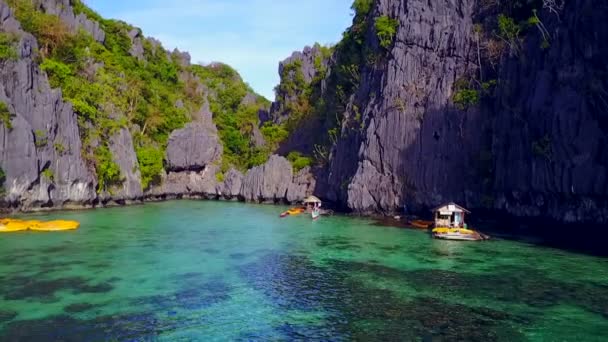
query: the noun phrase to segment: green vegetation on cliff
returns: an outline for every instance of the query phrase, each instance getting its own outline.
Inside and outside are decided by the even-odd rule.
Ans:
[[[16,37],[12,34],[8,33],[0,33],[0,61],[10,59],[14,59],[17,57],[17,53],[15,45],[17,41]]]
[[[0,170],[0,196],[4,195],[5,193],[4,183],[6,179],[6,175],[3,169],[1,167]]]
[[[398,21],[389,17],[385,15],[386,16],[381,16],[375,19],[374,28],[375,26],[377,36],[379,40],[380,44],[383,48],[388,49],[392,45],[399,23]]]
[[[142,176],[143,189],[160,181],[167,142],[171,132],[184,126],[203,105],[204,95],[208,96],[224,149],[224,164],[242,169],[265,162],[270,151],[253,147],[250,138],[253,126],[258,124],[258,109],[269,104],[257,94],[253,103],[241,103],[248,93],[255,94],[232,68],[217,63],[209,66],[184,65],[177,53],[169,53],[157,42],[151,39],[136,38],[143,49],[143,56],[132,53],[133,42],[129,35],[135,28],[121,21],[104,19],[79,0],[71,1],[75,14],[83,13],[90,19],[98,22],[106,34],[102,44],[83,30],[74,32],[56,16],[44,13],[30,0],[7,0],[23,28],[35,36],[39,45],[40,68],[47,73],[52,87],[61,88],[64,99],[70,102],[77,114],[83,145],[82,155],[96,172],[100,191],[121,182],[120,170],[108,148],[108,142],[120,129],[128,128],[132,134]],[[9,37],[0,36],[0,59],[11,57],[11,42]]]
[[[183,86],[178,80],[179,65],[169,57],[164,50],[149,43],[144,45],[145,62],[130,55],[131,42],[126,33],[133,28],[125,23],[112,20],[101,20],[100,24],[106,33],[104,44],[97,42],[85,31],[71,32],[58,17],[40,12],[27,0],[9,0],[24,29],[35,35],[40,45],[41,67],[48,75],[51,86],[61,88],[64,98],[72,103],[77,114],[83,142],[83,154],[96,170],[100,191],[107,185],[119,182],[120,176],[115,174],[118,168],[107,148],[108,141],[120,128],[139,127],[136,140],[138,147],[149,147],[163,150],[170,132],[188,122],[187,108],[193,109],[200,99],[183,97]],[[187,104],[186,108],[177,108],[175,104],[179,99]],[[86,8],[80,2],[77,8]]]
[[[483,7],[484,15],[478,17],[480,21],[474,24],[473,31],[475,42],[475,50],[478,68],[459,79],[454,85],[454,93],[452,97],[452,101],[458,110],[467,110],[480,104],[483,99],[491,98],[497,85],[498,71],[497,67],[504,56],[518,56],[522,50],[523,42],[533,30],[539,30],[541,37],[540,48],[545,49],[550,46],[551,35],[547,30],[538,15],[538,11],[544,7],[544,2],[540,0],[517,0],[505,2],[497,2],[489,4]]]
[[[288,131],[305,130],[319,132],[313,137],[312,150],[299,151],[314,156],[316,162],[321,164],[327,162],[331,145],[335,144],[341,131],[341,127],[346,109],[351,97],[359,87],[361,71],[365,66],[378,58],[380,52],[370,50],[365,38],[370,26],[372,1],[355,1],[352,6],[355,16],[352,26],[344,32],[342,40],[336,45],[331,48],[316,46],[320,51],[315,60],[316,73],[314,79],[308,85],[304,80],[300,64],[297,60],[284,66],[281,76],[281,83],[276,89],[279,95],[277,99],[288,116],[285,126]],[[327,64],[331,57],[331,73],[328,73]],[[357,122],[353,127],[361,127],[361,122]]]
[[[295,172],[297,172],[306,167],[310,166],[312,163],[312,158],[304,156],[299,152],[295,151],[293,151],[288,154],[287,158],[290,162]]]
[[[12,116],[5,102],[1,101],[0,102],[0,123],[2,123],[6,129],[12,129]]]
[[[373,4],[373,0],[355,0],[351,6],[351,8],[355,13],[356,14],[363,15],[363,16],[368,14],[372,8]]]

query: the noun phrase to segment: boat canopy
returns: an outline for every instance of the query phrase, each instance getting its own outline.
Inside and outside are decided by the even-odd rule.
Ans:
[[[441,215],[450,215],[453,213],[471,213],[467,209],[454,203],[450,203],[443,205],[433,209],[433,212],[437,213],[437,212]]]
[[[314,196],[310,196],[305,199],[304,199],[303,203],[307,204],[314,203],[321,203],[322,201],[318,198]]]

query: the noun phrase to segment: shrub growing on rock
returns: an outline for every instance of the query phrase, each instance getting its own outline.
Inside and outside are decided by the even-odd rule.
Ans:
[[[108,190],[111,186],[120,184],[122,180],[120,169],[120,167],[113,161],[111,151],[105,146],[100,146],[95,150],[96,164],[96,171],[98,179],[98,192],[101,192],[105,190]]]
[[[7,33],[0,33],[0,61],[10,59],[17,59],[17,52],[15,46],[17,39],[14,35]]]
[[[12,121],[12,115],[9,110],[7,104],[4,102],[0,101],[0,121],[8,130],[12,129],[12,124],[11,119]]]
[[[299,152],[295,151],[293,151],[288,154],[287,159],[290,161],[295,172],[297,172],[306,167],[311,165],[312,163],[312,158],[304,156]]]
[[[375,27],[376,31],[380,44],[383,48],[388,49],[392,45],[397,29],[399,23],[398,20],[389,17],[385,15],[376,18],[375,23]]]

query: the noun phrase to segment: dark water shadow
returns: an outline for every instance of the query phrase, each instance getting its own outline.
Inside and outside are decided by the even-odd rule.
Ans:
[[[425,297],[403,298],[387,290],[370,287],[354,279],[351,275],[361,271],[370,274],[376,279],[390,276],[394,270],[375,265],[338,262],[333,263],[326,267],[316,266],[304,256],[293,256],[273,253],[261,258],[257,261],[240,267],[240,273],[252,287],[261,292],[277,307],[286,310],[319,311],[326,313],[329,317],[319,326],[285,324],[274,329],[286,339],[323,339],[330,335],[334,340],[348,339],[361,340],[415,340],[431,338],[446,340],[490,341],[508,338],[513,341],[523,340],[523,336],[511,327],[513,323],[523,321],[516,316],[502,311],[451,304],[438,299]],[[415,275],[398,273],[400,278],[408,278]]]
[[[56,300],[55,294],[60,291],[66,291],[74,294],[91,293],[106,293],[111,291],[114,287],[108,282],[92,283],[90,279],[86,279],[81,277],[68,277],[52,279],[45,279],[41,277],[31,277],[15,276],[5,278],[0,283],[0,292],[5,300],[26,300],[51,302]]]

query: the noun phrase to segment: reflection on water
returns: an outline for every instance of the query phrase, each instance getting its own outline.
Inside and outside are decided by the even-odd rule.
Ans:
[[[608,329],[608,262],[604,259],[505,241],[461,242],[431,240],[424,232],[376,226],[370,221],[336,216],[312,223],[308,217],[277,218],[282,208],[219,202],[178,201],[133,207],[38,215],[43,219],[60,217],[82,221],[81,230],[64,233],[21,233],[1,236],[0,245],[4,261],[0,265],[0,340],[188,340],[199,339],[234,340],[432,340],[503,341],[536,340],[602,341]]]

